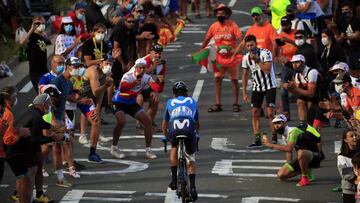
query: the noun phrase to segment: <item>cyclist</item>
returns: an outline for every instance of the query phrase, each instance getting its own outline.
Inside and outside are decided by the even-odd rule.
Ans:
[[[177,147],[178,143],[176,140],[176,135],[187,135],[187,139],[185,140],[186,156],[188,163],[188,171],[190,182],[190,194],[193,201],[197,201],[197,194],[195,184],[195,152],[197,144],[197,134],[199,131],[199,119],[196,101],[192,98],[187,96],[188,88],[183,81],[179,81],[174,83],[173,88],[173,92],[174,98],[167,101],[167,103],[162,124],[163,131],[169,140],[172,146],[170,153],[170,163],[172,176],[172,180],[168,186],[174,191],[177,187]]]

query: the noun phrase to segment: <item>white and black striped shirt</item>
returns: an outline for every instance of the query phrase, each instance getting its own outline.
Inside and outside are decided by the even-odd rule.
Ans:
[[[248,53],[243,57],[242,64],[242,68],[246,69],[250,69],[250,70],[252,74],[252,91],[255,91],[260,92],[269,90],[273,88],[276,88],[276,83],[274,69],[273,63],[271,70],[269,74],[266,74],[263,72],[258,64],[256,64],[254,60],[250,59],[250,54]],[[269,50],[261,48],[258,49],[258,54],[261,62],[272,62],[272,54]]]

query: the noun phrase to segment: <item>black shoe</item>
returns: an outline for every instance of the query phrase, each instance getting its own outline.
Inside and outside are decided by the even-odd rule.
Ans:
[[[172,190],[176,190],[177,188],[177,183],[172,181],[172,182],[169,183],[168,187]]]
[[[262,147],[262,146],[261,142],[255,142],[247,146],[247,148],[258,148]]]
[[[74,165],[77,171],[80,171],[85,170],[85,166],[76,161],[74,161]]]
[[[198,199],[198,195],[195,187],[194,187],[190,189],[190,193],[192,202],[194,202]]]
[[[109,125],[109,122],[108,122],[101,118],[101,125]]]

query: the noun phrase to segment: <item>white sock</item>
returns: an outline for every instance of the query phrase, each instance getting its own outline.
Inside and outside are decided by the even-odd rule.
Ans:
[[[62,181],[60,180],[64,179],[63,171],[64,170],[60,169],[56,171],[58,181]]]

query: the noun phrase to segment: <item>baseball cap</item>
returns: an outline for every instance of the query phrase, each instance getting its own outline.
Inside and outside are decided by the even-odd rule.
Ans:
[[[62,18],[62,23],[72,23],[73,22],[71,17],[69,16],[65,16],[63,17]]]
[[[49,95],[51,97],[53,97],[58,98],[61,94],[61,93],[58,89],[56,85],[52,84],[47,84],[49,85],[45,85],[42,89],[43,89],[43,93],[45,93]]]
[[[285,115],[283,114],[277,114],[279,115],[275,115],[274,120],[273,118],[272,123],[279,122],[287,122],[287,119]]]
[[[346,72],[350,71],[349,70],[349,67],[346,63],[342,62],[336,62],[330,69],[329,71],[331,72],[332,71],[338,70],[342,70]]]
[[[291,24],[291,20],[285,16],[281,18],[281,25],[290,25]]]
[[[75,4],[75,10],[80,9],[85,9],[86,7],[86,3],[84,2],[79,2]]]
[[[112,53],[110,52],[108,53],[104,56],[104,60],[111,62],[113,62],[113,60]]]
[[[295,10],[297,10],[296,6],[293,4],[289,4],[286,8],[286,12],[295,12]]]
[[[299,54],[298,55],[294,55],[291,60],[291,62],[293,62],[300,61],[305,62],[305,57],[303,55]]]
[[[250,12],[251,15],[255,14],[259,14],[259,15],[263,13],[262,9],[259,7],[253,7]]]
[[[163,50],[163,46],[159,44],[153,44],[151,48],[151,50],[155,51],[156,52],[162,52]]]
[[[33,103],[34,105],[43,104],[50,102],[50,97],[47,93],[43,93],[38,95],[34,98]]]
[[[66,65],[73,65],[77,67],[81,65],[81,60],[79,58],[75,57],[71,57],[66,60]]]
[[[146,66],[147,64],[145,59],[141,58],[137,59],[135,62],[135,66]]]
[[[350,75],[347,73],[341,73],[337,74],[336,78],[331,82],[336,83],[340,83],[347,82],[351,84],[351,80],[352,82]]]

